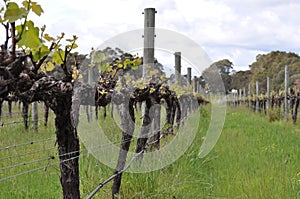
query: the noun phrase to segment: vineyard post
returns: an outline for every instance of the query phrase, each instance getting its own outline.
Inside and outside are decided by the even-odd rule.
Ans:
[[[136,152],[138,153],[144,147],[146,142],[148,138],[146,137],[150,130],[147,126],[151,125],[154,133],[151,135],[150,140],[158,140],[155,144],[154,148],[159,149],[160,126],[161,108],[160,101],[154,104],[152,101],[147,103],[147,101],[142,103],[142,108],[143,122],[142,127],[141,134],[138,140],[137,145]],[[154,49],[155,27],[155,15],[156,11],[155,8],[145,8],[144,11],[144,43],[143,66],[143,79],[147,79],[149,68],[154,66]],[[149,112],[152,105],[155,105],[152,113]]]
[[[251,85],[249,82],[248,87],[248,105],[250,109],[251,107]]]
[[[256,102],[256,106],[255,111],[256,113],[259,112],[259,98],[258,100],[259,92],[259,84],[257,80],[256,83],[256,96],[255,100]]]
[[[204,95],[203,92],[204,94],[200,81],[201,81],[199,77],[199,80],[197,86],[197,93],[199,93],[204,96]]]
[[[143,58],[143,78],[146,78],[148,73],[147,70],[147,66],[153,66],[154,64],[154,47],[155,27],[155,15],[156,11],[155,8],[145,8],[143,13],[144,15],[144,39]]]
[[[37,131],[38,129],[38,102],[33,102],[32,105],[32,119],[33,125],[32,127],[34,131]]]
[[[175,57],[175,76],[176,84],[177,82],[180,86],[181,84],[181,52],[176,52],[174,53]]]
[[[193,82],[194,86],[193,84],[194,88],[194,92],[197,92],[198,88],[198,86],[197,81],[198,83],[197,79],[198,81],[197,76],[194,76]]]
[[[191,84],[191,69],[189,66],[187,69],[187,85],[190,86]]]
[[[270,107],[270,79],[271,78],[267,77],[267,107],[266,105],[267,112]]]
[[[234,107],[237,107],[238,95],[238,90],[235,94],[234,92]]]
[[[287,121],[288,119],[288,101],[287,96],[288,98],[288,93],[289,79],[288,81],[289,75],[289,68],[286,64],[285,69],[285,85],[284,100],[284,120]]]
[[[200,94],[202,93],[201,88],[200,81],[200,77],[197,82],[197,93],[201,93]]]
[[[156,11],[155,8],[145,8],[143,13],[141,14],[144,14],[144,32],[143,39],[144,37],[143,57],[143,72],[142,74],[144,79],[147,79],[149,69],[148,71],[147,69],[148,65],[153,66],[154,64],[154,43],[155,31],[154,33],[155,27],[155,15]],[[145,109],[145,102],[143,102],[142,105],[142,114],[144,117]]]
[[[239,96],[238,105],[242,104],[241,103],[242,97],[242,89],[239,89]]]
[[[243,102],[245,105],[246,101],[246,89],[247,88],[243,87]]]
[[[90,122],[92,118],[91,112],[92,114],[91,110],[91,106],[90,105],[86,105],[85,109],[86,108],[87,119],[89,123]],[[86,83],[91,84],[92,82],[92,68],[89,67],[88,70],[88,82]]]

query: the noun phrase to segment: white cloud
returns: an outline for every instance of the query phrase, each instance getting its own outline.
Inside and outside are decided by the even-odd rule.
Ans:
[[[47,32],[57,35],[63,32],[70,36],[74,34],[79,36],[79,48],[83,53],[87,53],[92,46],[97,46],[106,40],[118,34],[136,29],[143,28],[144,18],[142,14],[145,7],[153,7],[157,9],[156,20],[156,27],[169,29],[185,35],[199,44],[202,45],[212,59],[215,60],[226,58],[230,59],[236,66],[242,66],[243,69],[254,61],[257,53],[264,53],[275,50],[293,51],[300,54],[299,42],[300,44],[300,1],[294,0],[246,0],[242,1],[238,0],[162,0],[158,1],[152,0],[118,0],[102,1],[91,0],[81,1],[67,0],[61,1],[57,0],[45,1],[39,1],[45,12],[41,17],[33,17],[39,25],[47,24]],[[3,34],[0,34],[0,40],[3,41]]]

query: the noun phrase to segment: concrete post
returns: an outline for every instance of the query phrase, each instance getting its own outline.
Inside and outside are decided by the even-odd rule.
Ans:
[[[175,52],[175,76],[176,83],[181,84],[181,52]]]
[[[156,14],[155,8],[145,8],[144,11],[144,40],[143,59],[143,76],[145,79],[149,78],[147,74],[148,74],[147,66],[148,67],[150,67],[154,65],[154,47],[155,27],[155,12]]]
[[[191,84],[191,69],[189,66],[187,69],[187,85],[190,86]]]

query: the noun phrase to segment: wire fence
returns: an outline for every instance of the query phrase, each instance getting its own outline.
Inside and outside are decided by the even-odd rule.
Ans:
[[[51,141],[55,139],[56,138],[48,138],[46,139],[36,140],[23,143],[11,145],[0,148],[0,151],[5,150],[7,150],[13,148],[21,147],[29,145],[38,144],[36,143]]]
[[[45,152],[50,152],[50,155],[45,156],[36,158],[33,160],[21,162],[9,165],[6,165],[0,168],[0,172],[2,172],[20,167],[24,167],[26,171],[19,172],[12,175],[7,176],[0,178],[0,182],[4,181],[41,170],[47,170],[47,168],[78,158],[82,156],[83,152],[88,151],[96,152],[98,150],[105,150],[106,147],[117,144],[122,144],[133,141],[137,138],[134,137],[126,140],[112,142],[105,144],[100,145],[87,149],[86,148],[62,154],[57,154],[57,151],[53,152],[56,147],[47,147],[43,149],[36,150],[20,153],[22,154],[15,154],[6,156],[0,158],[0,161],[7,160],[17,159],[22,157],[27,158],[27,156],[38,154],[42,154]],[[91,193],[87,198],[91,198],[104,186],[119,175],[127,171],[131,166],[148,148],[150,146],[158,142],[165,136],[170,133],[165,132],[160,135],[159,138],[151,142],[147,142],[140,152],[136,153],[128,162],[128,163],[122,170],[118,171],[100,183]],[[46,139],[36,140],[31,141],[7,146],[0,148],[0,152],[12,149],[35,145],[41,142],[44,146],[46,142],[55,141],[56,138],[51,137]],[[18,124],[24,123],[23,119],[22,121],[12,121],[4,122],[0,123],[1,127]],[[62,160],[54,162],[55,160],[60,159],[66,156],[71,156],[75,154],[75,156]],[[29,168],[24,166],[32,166],[34,168],[27,169]],[[16,113],[15,115],[22,115],[22,113]],[[93,110],[89,113],[96,114]],[[181,122],[186,119],[187,118],[182,118]],[[34,167],[32,165],[34,164],[39,164]],[[43,120],[37,120],[40,121],[45,121]]]
[[[81,156],[83,151],[88,151],[88,149],[81,149],[82,150],[78,150],[58,155],[52,155],[45,157],[26,162],[18,163],[17,164],[4,167],[0,168],[0,171],[2,171],[19,167],[26,166],[31,165],[29,164],[39,163],[44,161],[48,161],[47,165],[42,166],[22,172],[9,176],[0,179],[0,182],[16,177],[33,172],[46,168],[53,165],[75,159],[75,158]],[[89,150],[93,150],[93,152],[96,152],[98,150],[102,150],[109,146],[116,144],[122,144],[124,143],[133,141],[135,139],[127,139],[120,142],[113,142],[96,146],[91,148],[89,148]],[[7,159],[11,157],[14,157],[25,156],[29,154],[38,153],[40,152],[54,149],[56,147],[44,150],[42,150],[34,151],[14,156],[8,156],[1,159]],[[78,156],[72,157],[62,161],[54,163],[49,163],[49,161],[53,160],[66,156],[67,156],[71,155],[79,153],[80,153]],[[4,147],[4,149],[14,148],[15,146],[19,147],[20,146],[25,146],[32,143],[38,143],[36,142],[29,142],[27,143],[23,143],[21,144]],[[43,141],[44,140],[39,140],[39,142]],[[95,151],[94,149],[98,148]]]
[[[146,151],[149,147],[150,146],[158,142],[167,135],[169,134],[167,131],[165,132],[163,132],[158,139],[155,140],[150,142],[147,142],[140,152],[137,153],[133,156],[125,167],[119,171],[117,171],[112,175],[106,179],[104,180],[100,183],[98,185],[86,198],[89,199],[93,198],[100,189],[119,175],[127,171],[136,160]],[[182,122],[188,118],[185,117],[183,118],[182,118],[180,122]]]

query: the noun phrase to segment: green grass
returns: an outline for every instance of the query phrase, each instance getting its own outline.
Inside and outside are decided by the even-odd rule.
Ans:
[[[266,116],[259,114],[255,114],[245,108],[228,109],[223,131],[214,149],[205,158],[198,158],[199,150],[210,121],[209,105],[201,108],[201,119],[198,132],[192,144],[184,154],[172,164],[160,170],[140,174],[124,173],[121,188],[121,197],[126,198],[155,198],[159,199],[168,198],[229,198],[267,198],[300,198],[300,124],[294,125],[280,121],[269,123]],[[4,181],[0,182],[0,198],[61,198],[62,194],[59,179],[59,166],[56,164],[47,168]],[[81,195],[83,199],[102,181],[114,173],[112,169],[102,164],[85,150],[80,158]],[[22,124],[0,127],[0,148],[11,145],[49,138],[55,138],[53,123],[53,118],[47,128],[40,125],[39,132],[24,131]],[[0,158],[29,152],[54,147],[55,140],[29,145],[0,151]],[[57,154],[56,149],[20,158],[11,158],[0,161],[0,168],[7,166],[39,159]],[[42,166],[59,161],[55,159],[48,161],[40,162],[11,169],[0,170],[0,178],[2,178]],[[104,121],[100,113],[100,121],[110,139],[115,141],[120,138],[120,133],[109,115]],[[96,198],[111,198],[111,182],[97,193]],[[174,137],[170,134],[165,140],[171,141]],[[12,122],[19,118],[13,118]]]

